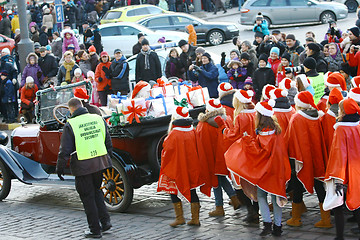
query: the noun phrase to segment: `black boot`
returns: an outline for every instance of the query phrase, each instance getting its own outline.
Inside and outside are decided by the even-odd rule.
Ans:
[[[91,231],[88,230],[84,232],[84,237],[87,238],[91,238],[100,239],[102,236],[101,232],[99,233],[95,233]]]
[[[274,236],[278,236],[277,237],[281,236],[282,232],[283,232],[282,229],[282,225],[278,226],[274,224],[273,225],[272,235]]]
[[[259,222],[259,215],[257,211],[256,213],[256,211],[252,205],[248,206],[247,207],[247,211],[248,211],[247,215],[244,219],[244,221],[250,224],[258,224]]]
[[[272,222],[264,222],[263,225],[264,223],[264,227],[261,233],[260,232],[260,236],[266,236],[272,233]]]
[[[101,231],[104,232],[108,231],[112,226],[111,222],[109,221],[108,221],[103,224],[102,225]]]

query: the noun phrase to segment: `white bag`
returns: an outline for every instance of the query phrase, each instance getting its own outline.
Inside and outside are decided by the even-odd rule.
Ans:
[[[332,179],[328,181],[326,181],[326,194],[325,199],[323,204],[323,208],[326,212],[327,211],[342,205],[344,201],[344,194],[343,189],[341,190],[342,194],[342,196],[337,196],[337,194],[335,192],[336,184],[335,186],[335,181],[336,180]]]

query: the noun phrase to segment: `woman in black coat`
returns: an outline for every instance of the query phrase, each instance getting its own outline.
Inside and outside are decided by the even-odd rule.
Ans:
[[[103,50],[102,42],[101,39],[101,35],[97,25],[95,23],[92,27],[93,29],[94,41],[94,45],[96,49],[96,52],[99,56],[100,54]]]

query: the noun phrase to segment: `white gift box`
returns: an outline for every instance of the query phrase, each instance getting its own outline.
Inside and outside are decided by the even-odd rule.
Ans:
[[[188,91],[192,87],[185,84],[179,84],[176,86],[174,86],[175,96],[185,96]]]
[[[136,119],[135,114],[138,118],[146,116],[146,106],[145,99],[143,98],[135,98],[137,99],[132,99],[122,100],[120,104],[117,104],[117,112],[125,114],[123,119],[125,123],[131,123],[135,121],[136,121]]]
[[[186,94],[188,102],[194,107],[202,106],[206,104],[206,102],[210,99],[209,95],[208,90],[205,86],[205,88],[201,88],[200,86],[192,88],[186,93]]]
[[[111,94],[107,96],[107,107],[112,110],[115,110],[116,109],[116,105],[120,103],[121,101],[126,100],[127,100],[127,96]]]
[[[162,95],[158,95],[156,98],[152,98],[146,99],[147,113],[148,116],[151,116],[156,118],[161,116],[170,115],[174,113],[176,109],[176,107],[174,103],[174,98],[170,97],[163,97]]]
[[[175,92],[173,87],[171,83],[168,83],[168,84],[160,86],[156,84],[156,85],[152,86],[154,87],[150,90],[150,95],[151,97],[155,97],[161,94],[162,95],[166,97],[171,97],[175,96]]]

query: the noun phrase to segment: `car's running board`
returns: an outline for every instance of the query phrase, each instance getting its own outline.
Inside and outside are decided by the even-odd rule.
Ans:
[[[27,183],[34,185],[41,185],[45,186],[47,185],[51,186],[55,185],[64,186],[74,186],[75,184],[75,177],[70,175],[67,175],[63,176],[65,180],[63,181],[58,178],[57,174],[50,174],[48,178],[46,179],[38,179],[28,180]]]

